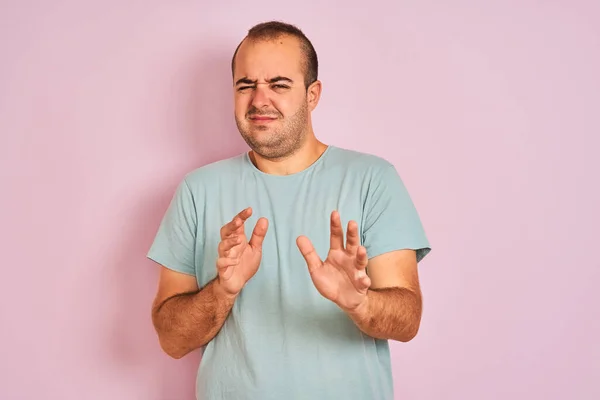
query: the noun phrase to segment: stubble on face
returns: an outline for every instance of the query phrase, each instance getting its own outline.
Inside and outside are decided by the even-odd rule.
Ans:
[[[251,107],[243,119],[236,117],[236,124],[242,137],[251,149],[260,156],[266,159],[275,160],[288,158],[301,148],[307,135],[308,109],[308,103],[304,101],[296,113],[286,118],[277,111],[260,110],[255,107]],[[278,118],[274,122],[263,125],[254,124],[249,120],[253,116],[269,116]]]

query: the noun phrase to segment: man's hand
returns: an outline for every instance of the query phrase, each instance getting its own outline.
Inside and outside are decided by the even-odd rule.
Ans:
[[[297,246],[307,262],[310,275],[315,286],[321,295],[337,304],[342,310],[351,312],[366,302],[368,289],[372,283],[365,271],[368,261],[366,249],[359,245],[358,226],[355,221],[350,221],[348,225],[346,246],[344,248],[343,233],[339,214],[335,211],[331,214],[330,249],[327,257],[324,263],[319,257],[309,239],[303,235],[297,238]]]
[[[247,208],[234,217],[232,221],[222,227],[220,231],[221,239],[218,248],[218,253],[219,257],[217,261],[218,279],[219,284],[226,294],[234,296],[238,294],[249,279],[252,278],[257,271],[262,257],[262,244],[268,228],[268,221],[264,218],[260,218],[256,224],[249,242],[247,240],[244,229],[245,222],[252,214],[252,208]]]

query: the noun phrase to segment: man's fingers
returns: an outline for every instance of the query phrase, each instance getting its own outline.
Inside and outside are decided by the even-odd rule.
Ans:
[[[371,281],[369,277],[365,274],[365,275],[355,281],[355,287],[359,290],[367,290],[371,285]]]
[[[241,239],[239,236],[235,235],[223,240],[219,243],[218,250],[219,257],[220,256],[228,256],[228,254],[231,249],[237,245],[241,243]]]
[[[221,239],[225,239],[226,238],[240,228],[243,224],[252,214],[252,208],[248,207],[239,213],[228,223],[222,227],[220,231]]]
[[[322,262],[312,244],[308,238],[304,236],[299,236],[296,241],[297,245],[307,264],[310,273],[322,266]]]
[[[343,244],[343,230],[339,214],[337,211],[333,211],[331,215],[330,228],[330,248],[334,250],[343,249],[344,245]]]
[[[347,252],[352,255],[356,253],[358,246],[360,245],[358,229],[358,224],[354,221],[349,221],[347,229],[346,248]]]
[[[354,285],[358,291],[362,291],[367,290],[371,285],[371,281],[370,277],[366,274],[366,269],[368,262],[368,258],[366,248],[362,246],[359,246],[356,255],[354,265],[354,270],[350,276],[353,277]]]
[[[249,243],[252,248],[257,249],[261,248],[263,242],[266,235],[268,228],[268,220],[265,218],[259,218],[256,224],[251,237]]]
[[[356,254],[355,263],[355,267],[359,270],[364,270],[367,266],[368,262],[368,258],[366,248],[363,246],[359,246],[357,251]]]
[[[237,216],[233,218],[233,220],[223,226],[220,231],[220,236],[222,240],[225,239],[235,232],[242,226],[243,226],[243,219],[238,216],[240,215],[235,215]]]
[[[223,270],[229,267],[233,266],[238,265],[240,260],[236,257],[219,257],[217,260],[217,269],[219,270]]]

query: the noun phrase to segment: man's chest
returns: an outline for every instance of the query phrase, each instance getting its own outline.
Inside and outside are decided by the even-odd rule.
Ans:
[[[309,238],[320,257],[324,259],[329,251],[330,239],[331,214],[334,210],[340,213],[344,234],[350,220],[356,221],[362,234],[364,197],[359,190],[331,185],[307,185],[296,187],[291,185],[273,190],[262,187],[258,187],[235,191],[230,195],[220,195],[217,201],[209,201],[203,206],[202,220],[198,221],[197,266],[199,284],[203,285],[216,276],[215,262],[218,257],[217,251],[220,240],[220,229],[244,208],[251,207],[254,214],[245,222],[245,233],[248,241],[259,218],[267,218],[269,225],[263,244],[263,257],[255,280],[281,280],[302,282],[305,276],[305,262],[296,245],[296,240],[300,234]]]

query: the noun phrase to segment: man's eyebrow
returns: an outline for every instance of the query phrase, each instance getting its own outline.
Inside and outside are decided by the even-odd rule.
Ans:
[[[282,81],[286,81],[293,84],[293,80],[289,78],[281,76],[278,76],[273,78],[268,81],[270,83],[274,83]]]
[[[237,86],[241,84],[247,84],[251,85],[256,83],[256,81],[253,81],[246,77],[245,77],[238,80],[235,85]]]
[[[281,76],[278,76],[268,80],[268,83],[274,83],[284,81],[288,82],[293,85],[293,80],[289,78]],[[237,81],[236,82],[235,86],[242,84],[252,85],[256,84],[257,80],[252,80],[246,77],[245,77],[243,78],[242,78]]]

